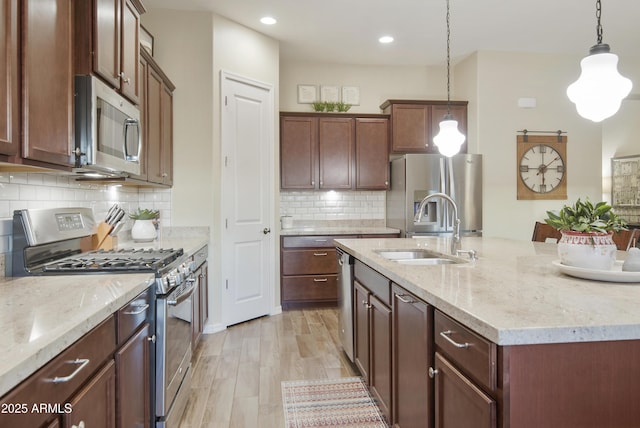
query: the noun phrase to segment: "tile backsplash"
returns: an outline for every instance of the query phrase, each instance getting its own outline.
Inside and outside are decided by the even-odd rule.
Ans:
[[[0,172],[0,253],[10,252],[11,222],[14,210],[23,209],[66,207],[87,207],[93,209],[97,221],[104,218],[110,206],[117,203],[128,212],[135,211],[139,207],[160,210],[160,218],[163,226],[171,226],[171,189],[142,188],[81,182],[75,181],[75,177],[50,173],[18,173]],[[131,228],[129,223],[124,229]]]
[[[287,215],[293,216],[293,221],[346,220],[385,220],[386,192],[382,191],[305,191],[296,192],[283,191],[280,195],[280,216]]]

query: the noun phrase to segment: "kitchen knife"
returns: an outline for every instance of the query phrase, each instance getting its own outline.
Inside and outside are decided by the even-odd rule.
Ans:
[[[113,204],[115,205],[111,206],[107,213],[105,220],[106,223],[109,224],[113,224],[112,221],[114,217],[114,215],[119,208],[117,204]]]
[[[121,221],[124,217],[126,213],[124,210],[118,207],[118,209],[112,218],[112,220],[110,224],[114,225]]]

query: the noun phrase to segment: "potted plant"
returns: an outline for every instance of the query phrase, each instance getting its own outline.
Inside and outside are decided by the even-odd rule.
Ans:
[[[325,108],[325,103],[321,101],[314,101],[312,104],[312,106],[315,112],[323,112]]]
[[[134,224],[131,230],[132,239],[137,242],[149,242],[154,240],[157,236],[156,225],[159,214],[159,210],[144,209],[138,208],[137,212],[131,212],[128,217],[134,220]]]
[[[548,218],[544,222],[560,231],[562,236],[558,244],[558,253],[562,264],[589,269],[599,269],[610,270],[616,261],[617,246],[613,240],[613,233],[626,229],[626,222],[613,212],[612,207],[604,201],[594,204],[587,198],[584,202],[580,198],[571,206],[565,205],[559,212],[547,211]]]

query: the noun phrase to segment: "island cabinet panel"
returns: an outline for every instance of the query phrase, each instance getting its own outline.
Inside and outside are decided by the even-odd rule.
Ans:
[[[44,166],[56,166],[73,167],[72,147],[74,142],[73,113],[74,100],[73,39],[73,2],[69,0],[26,0],[22,3],[22,104],[23,144],[22,157],[26,163]]]
[[[361,284],[355,279],[353,292],[354,300],[354,362],[360,373],[363,378],[368,384],[370,371],[369,366],[370,355],[369,322],[369,309],[370,303],[369,301],[371,293]]]
[[[435,428],[497,428],[496,411],[496,401],[481,390],[444,357],[436,351],[435,358]],[[516,425],[522,427],[533,427],[538,425],[526,425]],[[543,427],[552,425],[539,425]]]
[[[385,114],[390,114],[391,126],[391,153],[399,154],[406,153],[439,153],[438,149],[433,142],[433,138],[439,131],[439,125],[447,111],[447,101],[435,100],[388,100],[380,106]],[[450,112],[454,119],[458,121],[458,129],[466,133],[467,125],[467,101],[450,101]],[[461,148],[461,153],[466,153],[466,143]]]
[[[354,357],[356,366],[360,371],[382,413],[388,421],[392,420],[392,353],[392,314],[390,304],[390,296],[391,284],[389,280],[356,259],[354,266],[354,315],[355,325],[354,330],[355,342]]]
[[[19,151],[19,121],[20,117],[19,106],[20,92],[18,76],[19,72],[19,58],[18,27],[19,23],[18,0],[4,0],[0,6],[0,59],[3,59],[0,63],[0,115],[0,154],[7,155],[16,155]]]
[[[397,428],[431,428],[433,424],[433,382],[428,375],[428,367],[433,366],[433,307],[420,300],[396,284],[393,284],[393,305],[392,309],[393,317],[392,335],[393,363],[393,426]]]
[[[371,294],[369,307],[370,327],[369,342],[370,340],[370,368],[369,385],[372,394],[381,411],[388,421],[392,419],[392,313],[390,308],[374,295]]]
[[[640,340],[612,341],[511,346],[501,348],[500,363],[504,371],[502,378],[504,392],[504,427],[537,427],[628,428],[640,426],[640,363]]]

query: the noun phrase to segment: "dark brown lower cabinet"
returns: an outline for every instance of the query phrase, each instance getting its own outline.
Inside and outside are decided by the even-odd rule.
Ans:
[[[369,291],[358,282],[354,280],[354,335],[355,339],[354,356],[354,362],[362,377],[368,382],[369,376],[369,357],[370,353],[369,344]]]
[[[433,383],[428,374],[428,367],[432,367],[433,339],[432,335],[433,315],[433,307],[418,299],[394,283],[393,288],[393,389],[394,428],[429,428],[433,426]]]
[[[102,368],[98,374],[93,377],[89,383],[78,392],[70,402],[73,411],[64,415],[63,420],[63,428],[90,427],[115,428],[116,424],[115,410],[115,390],[116,374],[114,361],[112,359]]]
[[[149,377],[150,373],[150,365],[149,324],[145,323],[115,354],[117,378],[117,406],[116,410],[118,423],[118,427],[125,427],[146,428],[150,427],[150,398],[151,394]]]
[[[392,315],[390,301],[390,281],[362,263],[356,262],[354,269],[354,328],[355,342],[354,357],[355,363],[365,381],[368,385],[371,393],[387,421],[391,421],[392,415]]]
[[[496,428],[496,402],[476,386],[460,372],[443,356],[436,352],[435,357],[435,428]]]
[[[375,296],[371,294],[369,311],[370,321],[370,332],[369,336],[370,346],[370,369],[369,384],[372,395],[378,404],[381,411],[389,421],[391,420],[392,402],[392,367],[391,360],[392,356],[391,352],[392,346],[392,322],[391,309]]]

